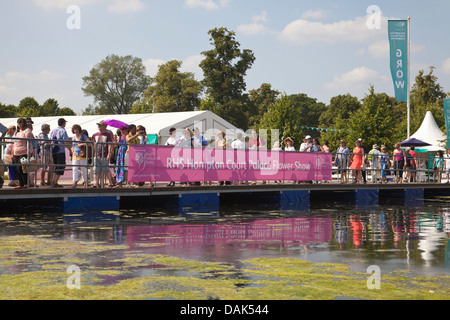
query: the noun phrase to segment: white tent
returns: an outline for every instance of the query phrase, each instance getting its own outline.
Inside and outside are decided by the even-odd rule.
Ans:
[[[420,127],[410,138],[415,138],[428,143],[432,145],[425,147],[420,147],[420,149],[426,149],[430,152],[441,150],[446,150],[442,145],[446,145],[441,141],[446,141],[447,137],[440,129],[436,123],[436,122],[430,110],[426,114],[424,119]]]
[[[180,131],[177,135],[181,135],[181,129],[188,128],[198,127],[206,139],[210,139],[218,131],[236,130],[237,128],[217,115],[209,111],[193,111],[189,112],[155,113],[141,114],[111,115],[75,116],[63,116],[68,121],[66,128],[70,138],[72,135],[71,128],[75,123],[87,130],[90,136],[97,132],[97,123],[102,120],[106,120],[113,119],[122,121],[128,124],[143,125],[146,129],[148,135],[158,135],[158,144],[164,144],[169,136],[169,128],[174,127]],[[41,125],[45,123],[50,125],[51,129],[57,128],[58,115],[54,117],[33,117],[34,127],[33,134],[38,135],[41,131]],[[16,125],[17,118],[4,118],[0,120],[0,124],[7,128],[11,125]],[[116,128],[108,127],[111,131],[116,132]]]

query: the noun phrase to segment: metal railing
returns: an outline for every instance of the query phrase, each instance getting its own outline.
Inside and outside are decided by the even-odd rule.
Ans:
[[[34,187],[37,186],[37,173],[40,169],[53,174],[61,170],[68,171],[79,170],[86,167],[87,173],[84,188],[88,188],[90,181],[90,170],[95,170],[100,171],[100,187],[105,187],[106,179],[110,179],[108,172],[117,168],[123,168],[128,169],[128,164],[118,165],[115,163],[101,163],[96,159],[101,158],[105,159],[112,149],[130,145],[125,143],[113,142],[78,141],[68,140],[32,139],[12,137],[4,137],[0,139],[0,144],[3,149],[15,141],[25,140],[27,147],[26,161],[17,163],[6,162],[0,163],[0,168],[4,168],[5,172],[10,167],[16,167],[18,172],[20,167],[22,167],[22,171],[27,174],[26,186],[30,187],[33,178]],[[386,182],[396,176],[403,182],[403,172],[409,173],[408,178],[412,177],[416,181],[426,178],[427,181],[420,182],[430,182],[431,175],[434,181],[438,180],[436,176],[444,172],[429,164],[432,159],[419,154],[413,159],[416,163],[416,167],[411,167],[403,165],[402,169],[397,167],[400,162],[393,161],[397,157],[401,157],[405,160],[405,155],[388,154],[389,164],[386,168],[377,167],[384,155],[370,154],[366,153],[362,154],[344,153],[331,153],[333,161],[332,169],[333,177],[337,180],[348,180],[350,174],[367,182],[368,174],[371,176],[372,182],[378,182],[378,178],[383,176],[383,172],[390,172],[385,176]],[[52,149],[56,145],[65,149],[69,149],[69,154],[72,155],[71,150],[75,143],[80,143],[86,146],[86,159],[92,161],[87,161],[86,164],[74,164],[73,161],[62,164],[56,164],[52,162],[54,153]],[[356,156],[361,156],[361,168],[351,168],[351,160]],[[33,140],[39,149],[31,148]],[[342,164],[335,164],[336,158],[344,163]],[[367,159],[371,159],[370,166],[367,165]],[[2,159],[5,153],[2,149]],[[37,149],[42,150],[38,155]],[[31,160],[32,156],[36,162]],[[372,166],[376,164],[376,169]],[[357,177],[356,173],[361,173]],[[66,150],[63,152],[67,155]]]

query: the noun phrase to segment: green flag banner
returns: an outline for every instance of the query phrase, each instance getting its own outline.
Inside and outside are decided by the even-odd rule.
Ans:
[[[449,148],[450,146],[450,99],[444,99],[443,109],[444,113],[445,122],[446,126],[447,140],[447,148]]]
[[[395,97],[397,101],[407,102],[408,86],[408,61],[407,57],[408,51],[408,20],[388,20],[388,29],[390,48],[390,64],[391,72],[394,84],[395,93]]]

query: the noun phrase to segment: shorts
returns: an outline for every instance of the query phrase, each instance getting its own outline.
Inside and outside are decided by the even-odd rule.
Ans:
[[[106,158],[102,158],[99,157],[95,158],[94,167],[94,174],[98,174],[102,173],[105,174],[110,172],[109,169],[109,162]]]
[[[57,153],[52,155],[53,157],[53,164],[55,165],[55,169],[54,173],[59,176],[64,175],[66,162],[66,154],[64,153]]]

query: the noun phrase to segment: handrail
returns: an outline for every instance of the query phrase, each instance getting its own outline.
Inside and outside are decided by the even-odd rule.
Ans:
[[[71,139],[69,140],[54,140],[50,139],[7,137],[0,137],[0,145],[4,147],[17,141],[23,140],[27,141],[27,163],[0,163],[0,167],[36,167],[39,169],[32,171],[34,172],[47,167],[52,168],[46,171],[55,172],[60,167],[64,167],[64,171],[73,170],[74,167],[91,169],[94,168],[95,160],[99,154],[104,154],[105,148],[112,146],[117,147],[125,145],[132,145],[127,143],[113,142],[82,141],[86,146],[86,159],[92,159],[93,161],[84,165],[80,164],[67,163],[64,165],[60,165],[46,162],[48,158],[38,154],[37,149],[47,150],[51,160],[53,154],[52,147],[57,141],[57,145],[66,148],[71,148],[75,142]],[[431,159],[421,156],[417,156],[413,159],[416,161],[416,167],[411,169],[404,164],[402,168],[394,168],[395,162],[394,157],[403,157],[405,160],[405,154],[400,155],[388,154],[390,164],[386,169],[367,167],[365,163],[370,156],[372,159],[372,163],[379,163],[382,155],[378,154],[360,153],[346,153],[332,152],[332,166],[332,170],[340,172],[345,170],[345,175],[347,172],[368,171],[372,172],[395,171],[408,171],[415,174],[421,173],[434,174],[440,171],[429,167],[428,163]],[[362,156],[362,164],[361,168],[350,168],[350,160],[355,156]],[[127,164],[121,165],[107,163],[108,165],[97,164],[97,167],[102,168],[106,167],[110,169],[119,168],[128,168]],[[345,167],[340,167],[335,165],[336,159],[345,159]],[[32,141],[36,142],[38,149],[30,148]],[[31,156],[40,161],[36,163],[30,163]],[[30,184],[30,170],[27,170],[28,187]],[[201,147],[191,147],[194,148],[215,148],[208,146]],[[278,150],[264,149],[264,151],[271,152]],[[85,188],[89,183],[89,177],[87,177],[88,181],[86,181]],[[298,153],[305,153],[298,151],[291,151]],[[35,175],[35,186],[37,185]],[[1,153],[3,159],[4,152]]]

